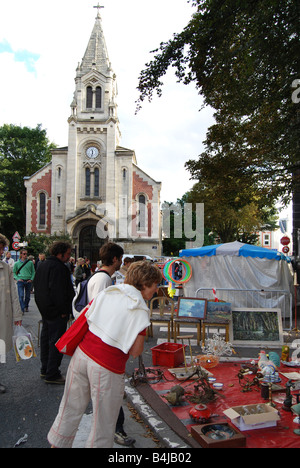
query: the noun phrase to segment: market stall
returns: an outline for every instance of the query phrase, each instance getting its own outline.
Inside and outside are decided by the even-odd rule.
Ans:
[[[214,317],[214,326],[223,320],[230,323],[230,341],[217,333],[202,341],[201,353],[194,356],[190,341],[191,335],[177,336],[183,343],[160,343],[152,348],[152,366],[146,370],[142,365],[133,377],[134,384],[146,400],[182,439],[194,447],[245,447],[249,448],[300,447],[300,356],[300,347],[296,348],[291,359],[289,347],[284,344],[282,333],[281,313],[286,314],[284,298],[290,299],[293,291],[293,278],[286,258],[273,251],[235,242],[233,243],[181,251],[179,259],[166,262],[162,272],[172,291],[174,284],[183,284],[185,296],[178,299],[176,319],[193,319],[204,325],[209,317]],[[176,261],[182,261],[183,273],[181,279],[176,279],[172,267]],[[250,359],[237,358],[238,354],[233,345],[250,350]],[[246,291],[258,292],[253,303],[249,303]],[[233,291],[241,292],[241,297],[225,295]],[[256,348],[262,350],[259,356]],[[204,293],[201,300],[199,292]]]
[[[294,292],[292,271],[288,257],[275,251],[260,247],[236,242],[214,245],[180,251],[179,258],[188,261],[192,269],[192,275],[188,282],[183,284],[184,296],[189,297],[203,297],[214,300],[216,298],[229,302],[236,307],[280,308],[284,319],[289,319],[292,325],[293,296]]]
[[[171,409],[180,421],[184,423],[189,431],[200,425],[209,423],[214,424],[228,423],[230,427],[235,426],[230,418],[223,413],[229,409],[235,407],[244,408],[249,405],[262,406],[268,404],[269,397],[265,400],[261,395],[261,388],[255,384],[250,391],[244,392],[242,385],[246,386],[249,380],[250,384],[254,380],[253,376],[245,376],[240,385],[238,375],[243,363],[220,363],[212,372],[213,378],[223,386],[215,400],[205,404],[206,411],[202,410],[197,413],[197,405],[201,408],[201,404],[192,402],[194,388],[197,383],[189,381],[184,383],[176,381],[167,368],[163,368],[164,377],[159,383],[150,384],[153,388]],[[282,409],[286,396],[285,386],[289,379],[282,376],[282,391],[272,393],[272,401],[278,411],[278,419],[261,422],[261,428],[253,427],[242,432],[246,439],[245,444],[246,448],[300,448],[300,437],[293,431],[300,428],[300,424],[295,422],[296,416],[292,411],[286,411]],[[181,385],[185,391],[180,404],[172,405],[165,399],[176,384]],[[296,405],[296,391],[292,391],[293,401]],[[201,419],[202,414],[210,417]],[[280,371],[287,371],[282,366]]]
[[[166,365],[165,358],[169,364],[179,364],[166,356],[155,357],[156,364],[139,373],[134,383],[148,403],[171,428],[181,436],[193,447],[213,448],[230,447],[261,448],[300,448],[300,402],[300,387],[299,358],[295,361],[283,361],[274,352],[270,357],[262,353],[255,359],[239,361],[229,358],[224,361],[219,356],[207,355],[194,356],[192,366],[182,363],[175,368]],[[221,340],[221,346],[229,347],[231,345]],[[190,436],[184,435],[183,425]],[[165,364],[159,366],[159,361]],[[172,413],[172,418],[168,412]]]

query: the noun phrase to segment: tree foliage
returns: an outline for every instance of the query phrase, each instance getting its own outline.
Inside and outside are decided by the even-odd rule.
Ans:
[[[223,194],[226,200],[231,198],[231,203],[235,203],[238,195],[239,203],[252,192],[251,204],[256,196],[256,207],[270,206],[281,197],[287,203],[294,189],[299,189],[299,145],[300,137],[299,106],[292,101],[293,81],[299,77],[300,63],[299,37],[300,27],[300,3],[292,0],[194,0],[192,4],[198,8],[186,27],[167,42],[161,43],[153,59],[140,74],[138,89],[140,94],[137,104],[138,109],[146,98],[151,101],[154,91],[162,95],[163,78],[170,66],[174,67],[177,79],[185,84],[194,82],[204,100],[204,105],[210,105],[215,111],[216,124],[208,129],[204,152],[196,162],[189,161],[187,167],[191,172],[193,178],[208,180],[208,173],[216,173],[223,178],[224,189]],[[227,181],[231,191],[234,179],[239,189],[239,194],[226,192]]]
[[[273,230],[277,227],[276,223],[277,219],[277,210],[273,207],[261,207],[249,193],[249,201],[244,200],[240,202],[239,197],[238,189],[235,191],[228,186],[228,191],[218,183],[215,187],[212,184],[208,186],[199,181],[193,187],[191,191],[186,193],[184,197],[185,201],[189,203],[204,203],[204,222],[205,228],[209,230],[217,242],[231,242],[236,240],[252,244],[257,243],[257,232],[265,230]],[[222,177],[218,182],[222,182]]]
[[[32,175],[52,159],[50,150],[55,147],[54,144],[50,144],[46,134],[46,130],[41,129],[41,125],[37,125],[34,129],[12,125],[5,124],[0,129],[0,221],[1,231],[5,233],[9,239],[17,229],[22,236],[25,232],[26,190],[24,184],[24,177]]]
[[[40,253],[44,253],[47,257],[49,254],[50,246],[56,241],[68,242],[72,245],[72,240],[69,234],[65,233],[55,233],[51,236],[43,234],[30,233],[22,239],[28,243],[27,248],[29,255],[33,255],[36,259]]]
[[[162,206],[163,216],[163,239],[162,243],[163,247],[163,254],[167,256],[178,256],[180,251],[181,250],[187,248],[187,243],[194,242],[198,246],[203,246],[198,244],[202,235],[200,232],[203,228],[203,245],[211,245],[214,241],[214,237],[210,227],[205,227],[198,224],[202,223],[202,219],[197,219],[197,212],[192,208],[193,200],[191,200],[190,207],[187,208],[186,203],[189,203],[188,194],[187,192],[181,199],[177,199],[176,204],[165,201]],[[169,208],[164,212],[165,207]]]

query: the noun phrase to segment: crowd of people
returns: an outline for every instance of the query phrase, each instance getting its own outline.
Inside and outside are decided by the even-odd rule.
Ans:
[[[64,384],[64,392],[57,415],[48,435],[48,440],[52,447],[71,447],[81,419],[91,399],[93,407],[93,419],[91,431],[86,443],[86,447],[112,447],[114,442],[124,445],[132,445],[135,441],[124,432],[124,412],[122,408],[125,367],[129,356],[137,357],[142,353],[146,331],[149,324],[149,311],[146,302],[154,296],[162,279],[160,269],[149,261],[134,261],[129,256],[123,260],[124,251],[118,244],[107,242],[101,248],[99,253],[100,261],[93,273],[88,258],[78,258],[76,267],[71,255],[71,245],[66,242],[57,241],[51,246],[49,258],[41,255],[35,264],[30,260],[26,249],[20,250],[20,259],[12,264],[6,257],[0,264],[0,282],[2,290],[5,290],[9,300],[9,311],[4,312],[3,298],[1,298],[0,321],[0,337],[7,345],[6,352],[10,349],[12,341],[13,326],[22,324],[22,316],[28,309],[31,291],[33,292],[36,304],[42,317],[42,327],[40,344],[41,378],[48,384]],[[71,359],[66,377],[61,374],[60,369],[63,356],[54,345],[65,332],[70,319],[75,320],[71,306],[77,285],[88,278],[87,290],[89,306],[87,315],[88,330]],[[4,235],[0,235],[0,259],[8,242]],[[1,384],[0,391],[5,391],[5,387]]]

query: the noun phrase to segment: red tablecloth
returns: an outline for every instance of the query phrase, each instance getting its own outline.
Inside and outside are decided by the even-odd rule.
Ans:
[[[217,422],[228,418],[222,412],[230,407],[260,403],[268,403],[261,396],[261,390],[256,386],[252,387],[252,391],[246,393],[242,392],[237,375],[241,367],[241,363],[219,363],[216,367],[210,370],[218,382],[222,382],[224,386],[221,392],[224,398],[219,397],[213,402],[206,404],[213,414],[219,415],[210,420],[210,422]],[[247,448],[300,448],[300,436],[293,432],[295,428],[300,428],[298,424],[294,423],[295,415],[282,409],[282,405],[286,396],[285,391],[281,392],[274,392],[272,399],[276,406],[280,415],[280,419],[277,423],[276,427],[252,430],[243,432],[247,439]],[[166,368],[161,368],[164,373],[164,377],[160,382],[151,384],[151,386],[160,396],[166,404],[169,404],[164,397],[170,390],[174,386],[178,384],[185,388],[186,386],[186,392],[193,394],[193,384],[188,386],[192,381],[183,382],[176,379],[169,372]],[[196,403],[192,404],[185,398],[184,403],[179,406],[169,406],[176,415],[186,426],[190,430],[191,426],[197,424],[189,415],[189,411]],[[278,370],[286,373],[294,371],[295,369],[283,366]],[[279,384],[285,388],[286,378],[279,374],[282,382]],[[295,395],[293,398],[293,404],[297,403]],[[248,379],[252,381],[253,377],[248,375]]]

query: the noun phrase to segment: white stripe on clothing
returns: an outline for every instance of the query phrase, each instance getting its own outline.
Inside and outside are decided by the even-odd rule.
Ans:
[[[82,417],[91,398],[92,399],[93,409],[93,415],[91,431],[86,444],[86,448],[113,448],[115,428],[124,393],[124,374],[116,374],[104,368],[91,359],[78,347],[75,352],[70,362],[67,374],[64,393],[60,406],[58,414],[48,434],[48,440],[50,444],[60,448],[71,448]]]

